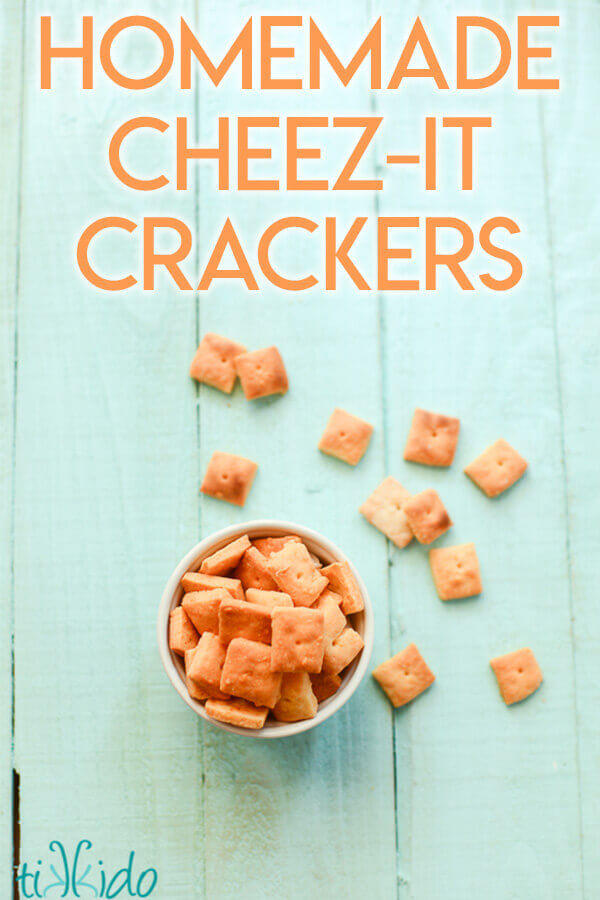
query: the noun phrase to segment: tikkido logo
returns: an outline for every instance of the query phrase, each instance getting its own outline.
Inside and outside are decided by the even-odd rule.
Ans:
[[[103,898],[107,900],[121,896],[145,898],[153,894],[158,882],[158,872],[153,868],[140,870],[135,865],[135,851],[130,852],[125,867],[109,869],[93,851],[92,841],[86,839],[78,841],[71,856],[61,841],[53,840],[47,845],[52,857],[48,860],[37,859],[35,867],[23,862],[15,876],[21,898]]]

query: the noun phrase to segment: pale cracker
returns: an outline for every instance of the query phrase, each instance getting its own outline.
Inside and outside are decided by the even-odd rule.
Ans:
[[[389,698],[394,707],[400,707],[410,702],[429,687],[435,681],[435,676],[430,670],[415,644],[411,643],[403,650],[374,669],[372,675],[378,682]]]
[[[496,497],[513,485],[526,471],[528,463],[512,446],[503,439],[499,439],[468,465],[464,471],[479,488],[489,497]]]
[[[326,588],[317,600],[312,608],[321,610],[324,615],[324,632],[326,640],[333,640],[340,635],[347,623],[346,617],[340,608],[341,596]]]
[[[358,655],[364,647],[364,642],[360,634],[350,627],[346,627],[338,637],[333,641],[327,641],[325,648],[322,671],[326,674],[333,675],[338,674],[349,665]]]
[[[220,589],[224,589],[232,596],[238,599],[243,599],[244,596],[241,582],[237,579],[218,576],[207,575],[199,572],[186,572],[180,581],[185,593],[189,592],[206,591]]]
[[[233,389],[237,375],[233,360],[238,355],[245,352],[246,348],[242,345],[227,338],[213,333],[206,333],[202,339],[190,367],[190,374],[194,379],[207,384],[229,394]]]
[[[459,436],[460,424],[459,419],[417,408],[414,413],[410,430],[404,452],[404,459],[410,461],[432,466],[447,467],[451,465],[453,461]]]
[[[445,601],[476,596],[482,592],[479,563],[474,543],[467,543],[462,545],[432,549],[429,553],[429,560],[434,581],[439,598]]]
[[[490,664],[496,676],[501,695],[507,705],[522,701],[536,691],[543,679],[542,673],[531,648],[523,648],[491,660]]]
[[[453,524],[439,496],[435,490],[429,489],[412,496],[405,504],[404,510],[409,524],[415,536],[420,543],[425,544],[431,543],[447,531]]]
[[[309,675],[305,672],[283,674],[280,698],[273,709],[274,718],[279,721],[286,722],[294,722],[312,718],[317,714],[318,701],[314,693]]]
[[[261,729],[264,725],[269,711],[267,707],[258,707],[253,704],[239,698],[232,698],[228,700],[207,700],[205,707],[206,712],[210,717],[231,725],[251,729]]]
[[[317,447],[324,453],[337,458],[353,466],[361,460],[368,447],[374,427],[364,420],[336,407],[330,418]]]
[[[324,651],[324,614],[319,610],[297,607],[292,609],[280,607],[272,611],[272,642],[271,665],[273,671],[286,672],[302,671],[316,673],[321,671]]]
[[[370,523],[384,534],[397,546],[402,548],[409,544],[413,537],[413,533],[409,525],[403,507],[411,495],[395,478],[389,476],[380,484],[359,508],[360,512]]]
[[[268,608],[272,611],[275,607],[293,607],[293,603],[290,596],[285,593],[277,591],[267,591],[253,588],[249,588],[246,592],[246,602],[253,604],[257,604]]]
[[[256,463],[243,457],[215,450],[210,460],[200,489],[202,493],[238,506],[244,506],[258,467]]]
[[[323,568],[322,572],[326,577],[330,584],[333,591],[341,596],[341,610],[346,615],[351,615],[364,609],[364,600],[361,591],[349,565],[347,561],[338,561]]]
[[[197,649],[197,647],[185,651],[184,659],[186,678],[186,687],[191,698],[200,701],[206,700],[210,695],[205,691],[196,685],[189,677],[188,672],[194,655]]]
[[[295,606],[311,606],[327,586],[327,580],[315,566],[305,545],[301,543],[290,542],[281,550],[271,555],[267,561],[268,570],[280,589],[291,597]]]
[[[288,377],[281,355],[275,345],[267,348],[241,354],[236,357],[234,363],[242,385],[246,399],[251,400],[275,394],[285,394],[288,389]]]

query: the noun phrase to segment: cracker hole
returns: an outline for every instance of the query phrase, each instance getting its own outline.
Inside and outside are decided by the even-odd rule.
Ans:
[[[458,562],[457,564],[457,568],[460,569],[462,568],[462,563]]]
[[[435,431],[432,431],[432,436],[435,437],[437,436],[437,431],[433,430]]]
[[[523,669],[522,668],[518,668],[518,673],[521,674],[523,673]]]
[[[502,466],[503,464],[503,462],[499,460],[498,462],[498,466]]]
[[[222,356],[221,361],[224,365],[227,361],[227,359],[223,357]]]

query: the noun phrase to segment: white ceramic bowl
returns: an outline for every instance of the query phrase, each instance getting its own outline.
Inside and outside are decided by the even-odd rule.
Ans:
[[[257,520],[243,524],[231,526],[209,536],[198,544],[181,560],[168,580],[160,604],[157,623],[157,636],[161,660],[171,683],[185,703],[200,716],[215,726],[229,732],[256,738],[275,738],[291,736],[313,728],[329,718],[347,702],[356,689],[366,673],[373,646],[373,612],[367,591],[358,573],[350,561],[335,545],[317,532],[294,523],[277,520]],[[168,628],[170,611],[180,603],[183,592],[179,581],[185,572],[197,570],[205,558],[243,534],[248,534],[250,538],[295,534],[301,537],[311,552],[315,554],[325,563],[347,560],[358,583],[364,600],[364,611],[351,616],[353,626],[362,636],[365,648],[345,673],[341,685],[336,694],[319,704],[315,718],[292,723],[277,722],[269,719],[261,730],[246,729],[230,725],[211,718],[207,715],[202,704],[189,696],[185,682],[183,659],[169,649],[168,640]]]

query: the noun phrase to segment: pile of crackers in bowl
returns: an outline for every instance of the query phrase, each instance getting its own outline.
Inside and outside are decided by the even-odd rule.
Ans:
[[[354,666],[365,645],[353,618],[364,611],[364,597],[348,563],[340,560],[327,564],[311,552],[299,536],[294,534],[251,538],[245,533],[202,560],[198,571],[187,571],[181,579],[182,600],[169,614],[169,649],[184,660],[186,687],[191,698],[204,704],[208,717],[241,728],[262,729],[268,719],[285,724],[314,718],[320,705],[337,693],[349,668]]]

